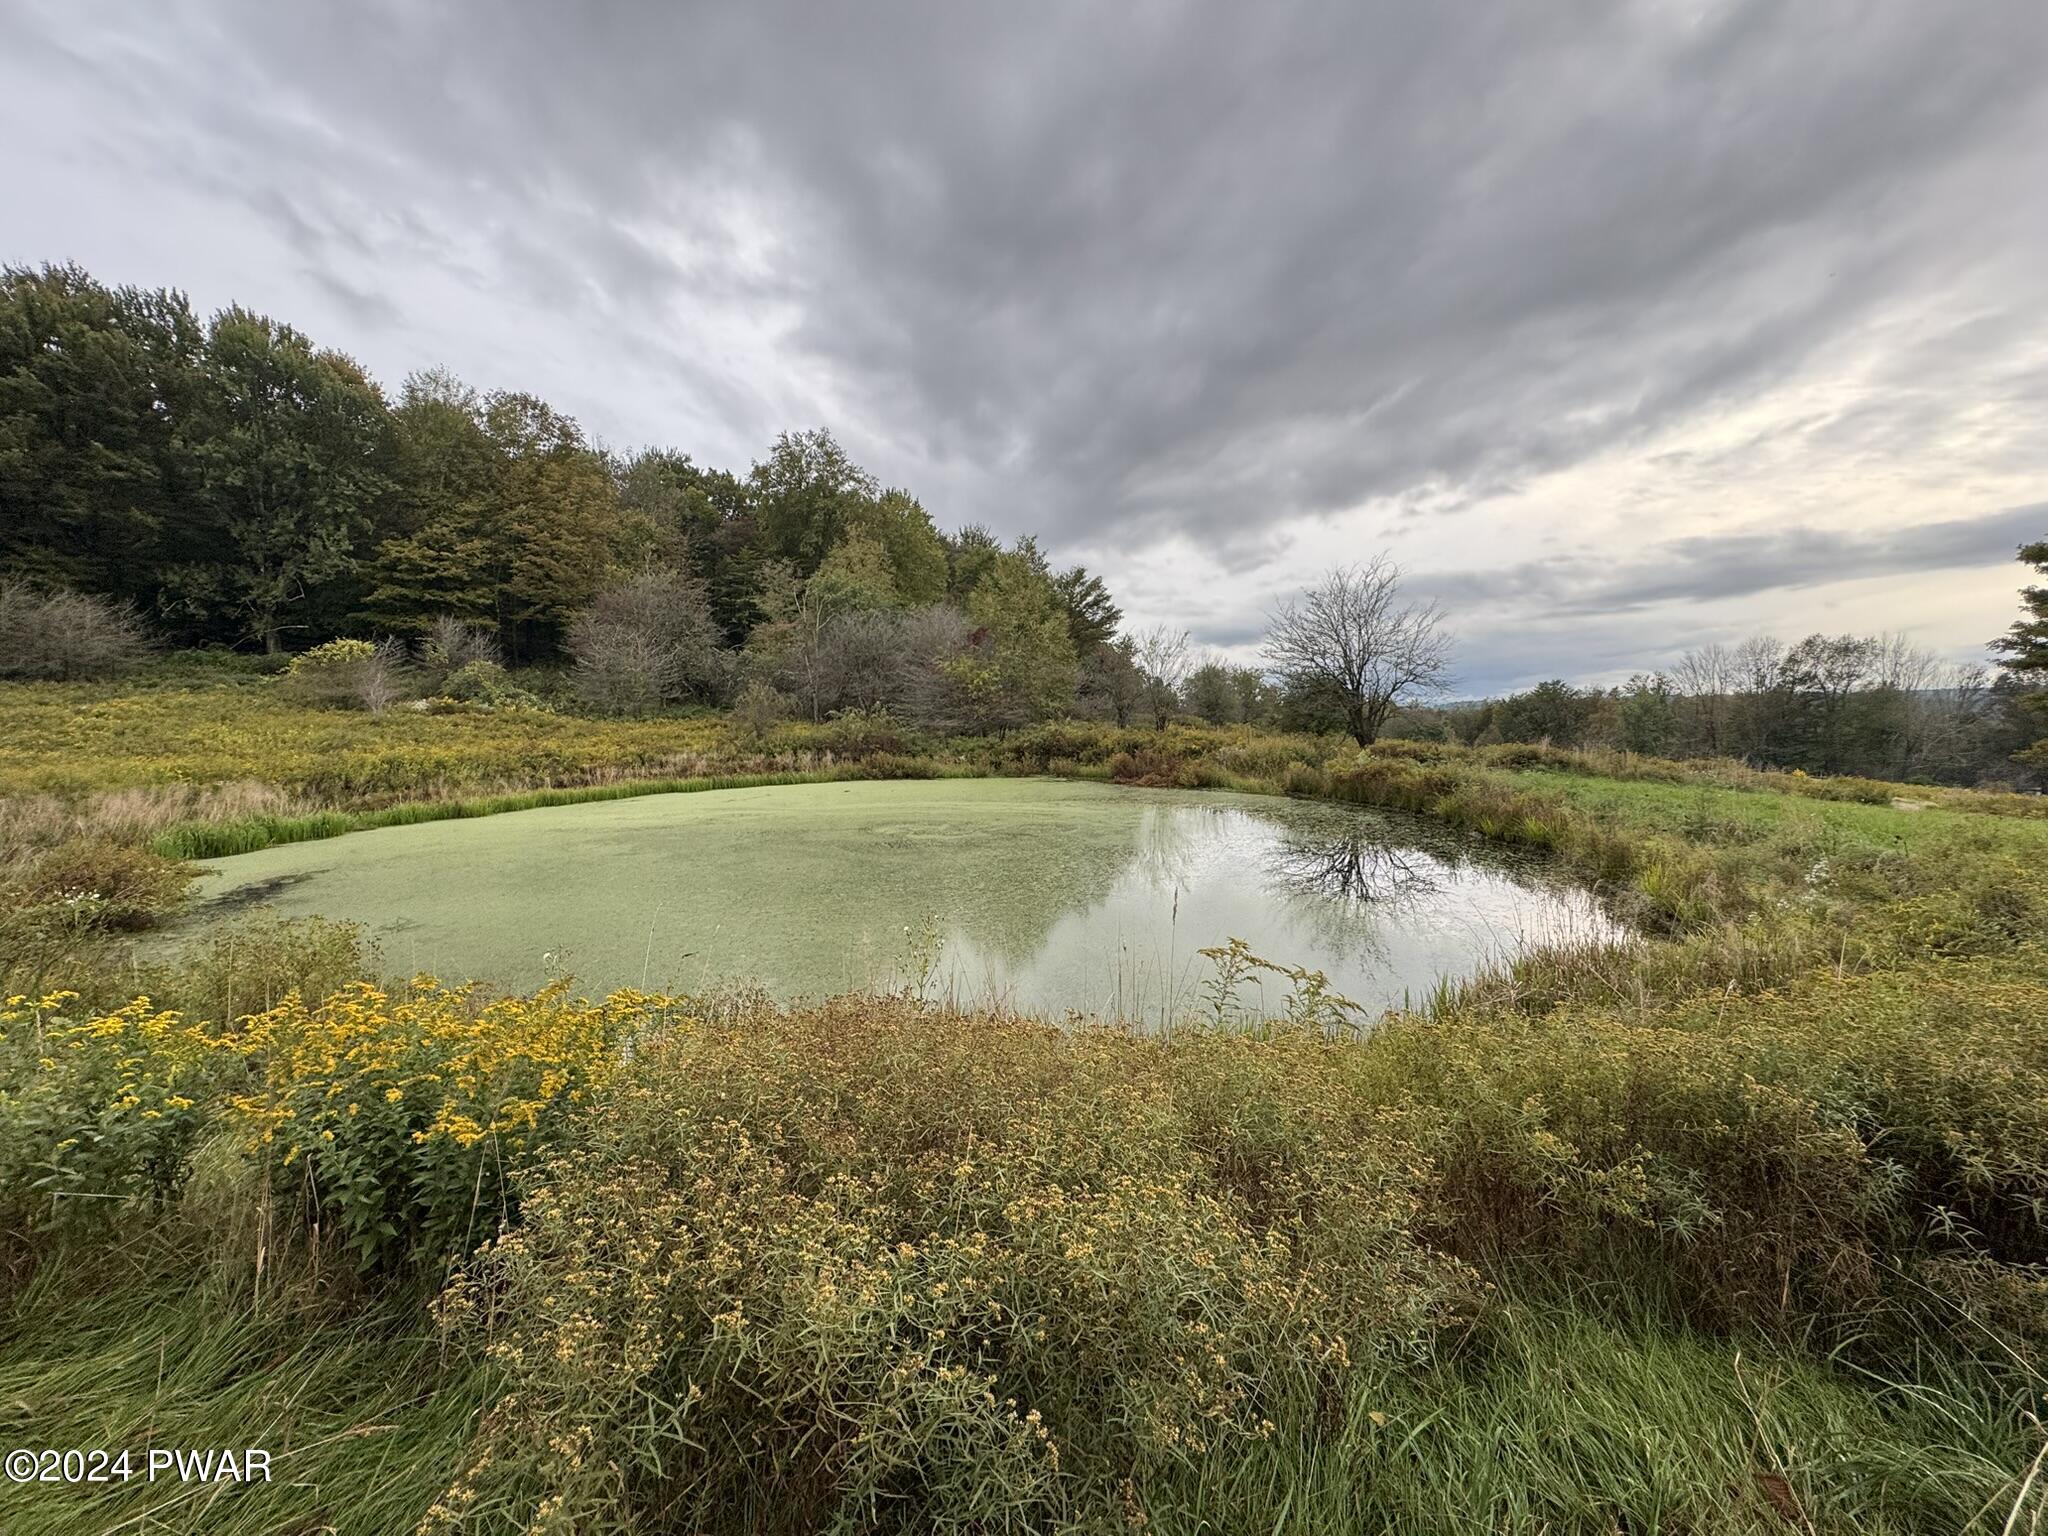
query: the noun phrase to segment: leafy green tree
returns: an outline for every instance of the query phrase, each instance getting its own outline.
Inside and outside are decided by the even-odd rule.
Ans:
[[[857,529],[840,540],[805,585],[803,600],[823,622],[848,613],[895,609],[901,606],[891,560],[883,544]]]
[[[1842,772],[1857,744],[1852,696],[1869,681],[1876,654],[1875,642],[1863,636],[1813,634],[1798,643],[1787,654],[1784,665],[1798,706],[1806,766],[1830,775]]]
[[[1272,720],[1277,702],[1275,692],[1259,668],[1246,666],[1230,668],[1230,682],[1238,697],[1238,720],[1254,724],[1263,724]]]
[[[947,594],[959,602],[964,602],[1003,553],[1001,544],[992,532],[982,525],[974,524],[962,528],[946,540],[948,567]]]
[[[1581,745],[1598,701],[1595,695],[1575,689],[1561,679],[1552,679],[1501,701],[1493,722],[1501,740],[1511,742],[1547,742],[1563,748]]]
[[[615,486],[603,456],[588,446],[575,422],[531,395],[499,393],[487,401],[484,424],[501,457],[501,471],[489,521],[498,599],[498,617],[508,653],[518,659],[553,650],[573,617],[589,605],[620,560]]]
[[[350,359],[317,349],[296,329],[235,307],[216,316],[208,331],[199,389],[183,435],[196,498],[225,537],[217,558],[192,563],[176,572],[173,583],[187,608],[230,616],[271,653],[280,650],[290,614],[319,585],[350,574],[378,503],[389,492],[392,461],[389,422],[381,394]]]
[[[211,535],[181,521],[179,435],[195,389],[205,331],[181,293],[106,288],[76,266],[0,270],[0,570],[155,607],[165,556],[180,543],[204,545]]]
[[[763,611],[759,602],[764,570],[770,564],[760,547],[750,513],[722,522],[708,541],[692,546],[692,564],[706,583],[711,609],[730,646],[743,646],[754,627],[763,620]]]
[[[478,392],[444,370],[432,368],[409,376],[391,413],[398,479],[393,520],[395,530],[406,533],[436,522],[473,524],[483,515],[497,489],[500,453],[485,425],[485,402]]]
[[[1218,660],[1204,661],[1189,674],[1184,690],[1187,706],[1191,712],[1212,724],[1231,724],[1241,720],[1242,701],[1228,665]]]
[[[946,547],[927,510],[906,491],[891,488],[869,502],[849,504],[846,516],[847,535],[870,538],[884,550],[897,597],[905,606],[920,607],[937,601],[946,595],[948,571]]]
[[[621,524],[620,540],[627,553],[627,564],[679,568],[689,563],[695,544],[717,520],[715,511],[694,485],[697,470],[689,455],[672,450],[649,448],[615,465],[617,506]]]
[[[967,603],[968,616],[986,638],[986,655],[966,663],[977,670],[976,701],[985,725],[999,730],[1053,715],[1071,707],[1075,694],[1076,658],[1067,627],[1065,604],[1037,561],[1022,549],[1000,553],[978,582]]]
[[[781,433],[765,459],[754,466],[751,477],[758,539],[766,554],[792,562],[801,576],[815,570],[866,504],[876,500],[879,489],[873,477],[852,462],[826,430]]]
[[[1057,576],[1055,585],[1066,607],[1069,633],[1078,655],[1087,656],[1112,641],[1123,616],[1102,579],[1086,570],[1084,566],[1076,565]]]
[[[1638,674],[1630,679],[1621,697],[1619,717],[1623,745],[1627,751],[1662,757],[1669,753],[1678,733],[1678,719],[1673,693],[1666,679],[1660,674]]]
[[[1281,730],[1318,735],[1334,734],[1348,729],[1348,705],[1341,686],[1314,672],[1283,674],[1276,711],[1276,720]]]
[[[1128,727],[1133,715],[1143,702],[1148,681],[1137,660],[1137,642],[1126,635],[1110,643],[1096,646],[1083,660],[1077,686],[1079,701],[1090,716],[1111,718],[1120,729]]]
[[[630,564],[650,563],[685,567],[704,583],[711,610],[729,645],[741,645],[762,616],[755,600],[763,556],[752,512],[751,484],[727,471],[696,465],[687,453],[650,448],[620,466],[618,498]]]
[[[410,376],[392,413],[397,479],[383,538],[365,562],[366,591],[358,606],[358,617],[378,630],[423,633],[441,616],[497,622],[498,598],[492,532],[502,464],[499,446],[485,428],[483,399],[446,372],[435,370]]]

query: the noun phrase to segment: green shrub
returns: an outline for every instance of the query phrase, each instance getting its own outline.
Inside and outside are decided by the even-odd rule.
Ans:
[[[283,653],[241,652],[219,644],[166,652],[153,658],[144,679],[151,682],[172,682],[185,686],[202,683],[251,681],[274,676],[287,671],[293,658]]]
[[[1442,1202],[1434,1231],[1453,1250],[1489,1267],[1508,1254],[1547,1257],[1581,1279],[1644,1288],[1699,1322],[1718,1325],[1853,1313],[1870,1304],[1891,1268],[1934,1239],[2022,1268],[2048,1261],[2048,1103],[2028,1085],[2048,1079],[2048,984],[2030,967],[1921,963],[1908,970],[1855,977],[1824,971],[1758,997],[1708,997],[1636,1019],[1572,1007],[1535,1019],[1491,1012],[1389,1026],[1378,1040],[1377,1069],[1396,1069],[1375,1091],[1405,1096],[1441,1116]]]
[[[186,865],[104,837],[64,843],[39,855],[29,865],[8,899],[25,905],[62,904],[76,911],[88,925],[103,930],[136,931],[153,927],[182,902],[187,887],[198,872]]]
[[[195,870],[153,853],[98,835],[0,861],[0,996],[17,990],[37,994],[61,985],[83,988],[104,965],[107,936],[152,928],[180,904]]]
[[[419,646],[420,665],[443,693],[457,698],[462,695],[449,693],[448,683],[458,674],[480,664],[503,671],[503,655],[493,628],[481,622],[465,621],[450,615],[440,615],[431,622]]]
[[[730,715],[734,728],[749,742],[759,742],[777,726],[790,718],[794,711],[794,700],[763,681],[756,679],[748,682],[735,698]]]
[[[467,661],[447,675],[440,690],[443,697],[488,708],[512,708],[535,709],[542,707],[541,702],[534,694],[516,685],[501,665],[487,658]]]
[[[282,1005],[288,997],[324,998],[367,976],[380,974],[380,956],[357,924],[316,918],[253,918],[188,939],[172,956],[144,967],[124,979],[158,1001],[188,1017],[231,1024]]]
[[[1286,794],[1318,798],[1328,796],[1330,783],[1328,776],[1322,769],[1303,763],[1294,762],[1287,765],[1281,782]]]
[[[403,697],[403,652],[394,642],[337,638],[293,657],[284,675],[284,686],[295,700],[319,707],[356,708],[377,715]]]
[[[1229,772],[1242,778],[1281,782],[1289,771],[1299,768],[1319,769],[1326,755],[1322,745],[1313,738],[1292,736],[1262,736],[1220,746],[1208,755],[1214,762]]]
[[[883,754],[902,754],[911,743],[911,736],[905,726],[885,708],[852,708],[836,712],[822,727],[813,727],[807,736],[808,745],[821,746],[839,756],[856,757]]]
[[[1114,782],[1147,787],[1191,787],[1194,782],[1192,766],[1186,758],[1151,748],[1140,748],[1134,751],[1119,751],[1108,759],[1109,775]]]
[[[1317,1036],[1248,1051],[1241,1042],[1189,1036],[1175,1042],[946,1015],[871,999],[642,1037],[633,1070],[583,1125],[576,1146],[528,1180],[522,1220],[443,1301],[448,1320],[484,1327],[511,1379],[432,1529],[493,1528],[507,1520],[569,1530],[663,1523],[779,1530],[1064,1528],[1131,1503],[1133,1485],[1338,1413],[1354,1371],[1411,1356],[1471,1295],[1468,1276],[1406,1237],[1427,1179],[1400,1115],[1344,1098]]]

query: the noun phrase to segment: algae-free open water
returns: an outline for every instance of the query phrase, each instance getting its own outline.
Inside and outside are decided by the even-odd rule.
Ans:
[[[386,970],[526,990],[567,972],[590,994],[625,987],[699,992],[724,980],[753,980],[786,997],[905,982],[939,939],[925,993],[1056,1016],[1072,1011],[1150,1021],[1192,1010],[1210,966],[1196,951],[1242,937],[1265,959],[1324,971],[1337,992],[1378,1011],[1533,943],[1617,935],[1593,897],[1536,858],[1479,845],[1423,819],[1347,806],[1205,792],[1131,789],[1084,782],[991,779],[838,783],[650,796],[368,831],[213,860],[186,933],[255,912],[355,920],[377,941]]]

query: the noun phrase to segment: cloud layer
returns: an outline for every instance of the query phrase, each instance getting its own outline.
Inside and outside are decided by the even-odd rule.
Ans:
[[[1970,650],[2009,617],[2013,544],[2048,533],[2048,150],[2048,23],[2032,9],[1780,4],[922,6],[171,3],[144,7],[39,1],[12,13],[0,59],[0,132],[42,148],[0,212],[0,258],[79,259],[112,279],[182,284],[204,305],[237,298],[282,312],[390,379],[440,361],[480,383],[539,389],[618,445],[661,441],[740,466],[781,426],[825,422],[886,479],[915,486],[943,520],[1043,532],[1059,554],[1103,566],[1137,618],[1180,618],[1213,644],[1246,644],[1269,602],[1318,564],[1389,548],[1453,609],[1475,686],[1651,666],[1708,630],[1906,627],[1945,652]]]

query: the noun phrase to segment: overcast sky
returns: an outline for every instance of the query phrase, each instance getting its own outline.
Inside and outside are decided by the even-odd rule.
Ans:
[[[2048,535],[2048,6],[1762,0],[1748,4],[1018,4],[334,3],[0,0],[0,261],[78,260],[105,280],[183,287],[203,310],[240,300],[357,357],[390,388],[423,365],[544,395],[613,447],[665,444],[742,471],[782,427],[824,425],[886,481],[912,488],[947,528],[977,520],[1104,571],[1134,621],[1172,620],[1249,657],[1269,604],[1321,565],[1388,550],[1451,615],[1465,694],[1557,676],[1608,682],[1709,638],[1899,629],[1949,656],[1972,656],[2017,614],[2015,545]]]

